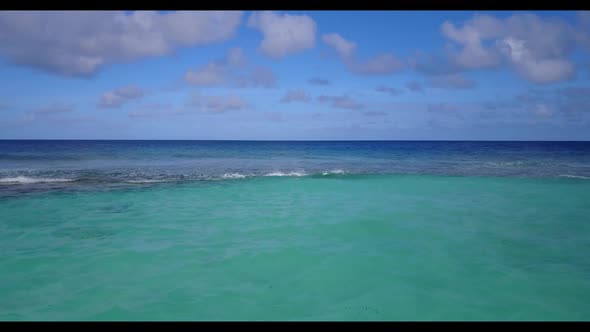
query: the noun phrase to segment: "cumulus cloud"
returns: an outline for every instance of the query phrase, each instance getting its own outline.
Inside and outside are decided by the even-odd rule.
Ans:
[[[444,36],[458,44],[464,48],[452,55],[455,63],[461,67],[471,69],[491,67],[498,65],[500,61],[498,54],[492,49],[486,49],[482,44],[482,36],[495,36],[494,31],[502,28],[496,20],[489,16],[477,15],[468,23],[462,28],[458,28],[452,23],[448,21],[443,23],[441,29]]]
[[[357,45],[353,42],[347,40],[338,34],[334,33],[330,33],[322,36],[322,39],[325,44],[329,46],[344,60],[353,58],[354,57]]]
[[[516,94],[515,96],[497,100],[490,103],[484,103],[483,107],[492,110],[509,111],[525,116],[532,114],[540,118],[552,118],[562,116],[572,120],[578,120],[590,112],[590,87],[580,86],[571,86],[567,87],[554,89],[530,89],[523,93]]]
[[[138,87],[133,85],[129,85],[127,86],[121,87],[103,94],[98,102],[98,106],[102,108],[117,108],[121,106],[130,100],[139,99],[145,95],[145,91]]]
[[[247,108],[250,106],[244,99],[239,96],[232,94],[225,96],[219,96],[215,95],[207,96],[202,96],[197,93],[193,93],[191,98],[187,105],[188,106],[195,108],[203,112],[216,114],[223,113],[230,111],[239,110]]]
[[[198,68],[190,69],[185,73],[184,78],[185,82],[192,85],[203,86],[207,86],[230,85],[240,87],[254,87],[271,88],[276,87],[277,77],[269,67],[257,66],[253,68],[248,67],[248,62],[241,48],[234,48],[229,50],[227,55],[224,58],[209,62]]]
[[[210,86],[223,84],[228,82],[230,79],[231,70],[246,66],[247,64],[247,60],[241,48],[231,48],[224,58],[207,63],[198,68],[188,70],[185,74],[184,78],[187,83],[194,85]]]
[[[331,33],[323,35],[322,39],[324,43],[333,49],[346,66],[348,70],[354,73],[364,75],[381,75],[394,73],[404,68],[404,63],[395,56],[391,54],[382,53],[363,61],[357,59],[356,54],[357,43],[349,41],[340,35],[335,33]]]
[[[242,19],[242,13],[238,11],[182,11],[162,14],[155,11],[138,11],[128,14],[123,11],[0,11],[0,53],[14,64],[30,66],[52,73],[67,76],[92,76],[105,65],[124,62],[146,57],[167,55],[182,47],[199,46],[224,41],[233,36]]]
[[[310,17],[306,15],[297,15],[281,14],[270,11],[254,12],[249,18],[247,23],[248,27],[258,29],[263,35],[263,39],[259,47],[260,51],[267,56],[275,59],[282,58],[288,55],[302,52],[315,46],[316,31],[317,29],[315,21]]]
[[[307,103],[310,102],[311,98],[306,92],[300,89],[294,89],[296,90],[291,90],[287,91],[285,95],[281,98],[280,102],[284,103],[297,102],[303,102]]]
[[[421,83],[415,81],[411,81],[406,83],[406,88],[414,92],[423,92],[423,88]]]
[[[233,95],[224,97],[220,96],[208,96],[205,105],[205,111],[215,113],[221,113],[232,110],[238,110],[246,108],[248,104],[241,97]]]
[[[507,64],[511,67],[523,78],[536,83],[543,84],[561,81],[572,78],[574,74],[574,66],[570,57],[575,50],[588,34],[561,19],[551,18],[541,18],[535,14],[513,14],[503,20],[489,15],[476,15],[461,26],[457,26],[450,21],[444,22],[441,28],[442,34],[460,48],[450,52],[450,60],[460,68],[469,69],[489,68]]]
[[[476,86],[475,82],[471,80],[466,78],[460,74],[454,74],[450,75],[435,76],[430,78],[429,82],[430,86],[437,88],[448,89],[470,89]]]
[[[550,83],[570,79],[574,74],[574,66],[570,60],[565,58],[545,59],[538,59],[525,45],[525,41],[509,37],[498,42],[501,51],[510,61],[516,72],[526,79],[533,82],[540,83]]]
[[[330,85],[330,81],[329,80],[317,77],[313,77],[308,80],[309,83],[315,85]]]
[[[398,58],[391,54],[380,54],[363,62],[359,62],[353,63],[349,65],[350,70],[356,73],[366,75],[375,75],[390,74],[398,71],[404,68],[404,64]]]
[[[377,87],[376,86],[375,91],[385,93],[392,95],[399,95],[403,93],[403,91],[399,89],[383,85],[381,85]]]
[[[316,99],[321,103],[329,104],[332,108],[353,109],[360,109],[364,107],[364,105],[353,99],[348,96],[337,96],[321,95]]]
[[[186,72],[184,77],[186,82],[193,85],[200,85],[205,86],[218,85],[226,83],[227,77],[227,70],[226,66],[215,62],[211,62],[206,64],[203,66],[194,70],[189,70]]]

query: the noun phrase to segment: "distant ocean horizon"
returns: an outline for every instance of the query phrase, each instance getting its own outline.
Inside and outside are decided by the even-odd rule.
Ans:
[[[587,320],[590,315],[590,156],[590,141],[372,141],[102,140],[0,140],[0,305],[0,320]]]
[[[55,138],[40,139],[36,138],[21,138],[17,139],[9,138],[0,138],[0,140],[7,141],[218,141],[237,142],[241,141],[252,142],[256,141],[269,142],[590,142],[590,140],[511,140],[507,139],[479,140],[462,140],[440,139],[391,139],[387,140],[383,139],[376,140],[376,139],[309,139],[225,139],[168,139],[164,138],[158,139],[145,139],[139,138],[121,139],[112,139],[108,138],[98,139],[66,138],[61,139]]]

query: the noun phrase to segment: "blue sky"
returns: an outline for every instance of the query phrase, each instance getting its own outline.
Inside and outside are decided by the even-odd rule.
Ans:
[[[226,12],[11,12],[0,12],[0,138],[66,139],[442,139],[590,140],[590,16],[589,12],[354,11]]]

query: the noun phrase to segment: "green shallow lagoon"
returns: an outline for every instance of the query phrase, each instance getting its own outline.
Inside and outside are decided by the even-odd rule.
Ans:
[[[104,189],[49,192],[0,198],[0,320],[589,320],[590,314],[590,180],[567,178],[511,178],[392,175],[349,175],[322,177],[269,177]]]

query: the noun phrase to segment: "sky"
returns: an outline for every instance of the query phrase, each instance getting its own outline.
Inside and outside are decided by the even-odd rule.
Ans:
[[[131,11],[67,12],[0,11],[0,139],[206,139],[249,140],[590,140],[590,11],[493,12],[445,11],[200,11]]]

